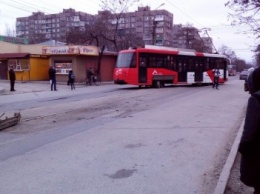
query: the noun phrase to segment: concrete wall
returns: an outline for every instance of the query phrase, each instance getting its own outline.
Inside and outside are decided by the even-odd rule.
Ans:
[[[19,52],[23,53],[38,54],[42,54],[42,45],[19,45]]]
[[[82,83],[86,81],[87,77],[87,69],[91,66],[93,70],[96,75],[98,68],[98,57],[96,56],[88,56],[80,55],[82,56],[76,55],[52,55],[50,59],[50,63],[53,67],[55,63],[55,61],[72,61],[72,68],[74,72],[76,78],[75,82]],[[116,62],[116,57],[118,56],[112,55],[104,55],[102,58],[101,63],[101,67],[100,71],[101,75],[101,81],[112,81],[113,79],[113,72]],[[56,78],[58,82],[66,82],[68,79],[68,75],[66,74],[56,74]]]
[[[4,42],[0,41],[0,53],[25,53],[38,54],[42,54],[42,45],[22,45],[14,44],[6,42]]]
[[[117,56],[113,55],[105,55],[102,57],[101,64],[101,80],[104,81],[112,81],[113,79],[113,73],[115,66],[117,58]]]
[[[19,51],[19,45],[9,43],[0,41],[0,53],[18,53]]]
[[[89,67],[92,67],[94,73],[98,72],[97,71],[97,58],[99,57],[95,56],[82,56],[78,58],[78,64],[80,64],[80,70],[82,70],[77,73],[80,73],[82,78],[83,78],[85,82],[87,78],[87,69],[89,69]]]

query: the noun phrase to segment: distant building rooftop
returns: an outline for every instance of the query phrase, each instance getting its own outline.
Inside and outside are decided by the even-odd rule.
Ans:
[[[7,36],[1,36],[0,34],[0,41],[7,42],[15,44],[23,44],[27,45],[28,43],[28,39],[26,38],[17,37]]]

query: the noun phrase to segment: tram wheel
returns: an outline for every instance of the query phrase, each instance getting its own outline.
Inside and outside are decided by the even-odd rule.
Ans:
[[[157,88],[161,88],[162,85],[160,81],[156,81],[155,84],[156,89]]]

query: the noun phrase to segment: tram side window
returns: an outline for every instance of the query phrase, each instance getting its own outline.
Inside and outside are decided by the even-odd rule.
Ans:
[[[149,67],[156,67],[155,63],[156,65],[156,58],[153,56],[149,56]]]
[[[209,58],[209,68],[211,69],[215,69],[216,64],[215,63],[215,58]]]
[[[225,61],[222,59],[218,59],[216,60],[217,64],[217,68],[222,69],[224,69],[224,65]]]
[[[155,67],[159,68],[158,67],[162,68],[165,67],[166,57],[167,56],[159,55],[151,55],[153,56],[149,56],[149,66],[151,67]]]
[[[205,63],[205,58],[197,58],[195,61],[195,65],[196,71],[205,71],[205,65],[206,61]]]
[[[210,62],[208,56],[205,60],[205,70],[209,70],[210,68]]]
[[[176,57],[174,56],[169,56],[171,55],[167,56],[166,67],[168,69],[173,70],[177,70],[176,63]]]
[[[189,62],[188,58],[184,57],[179,57],[178,60],[178,72],[185,72],[189,70],[187,69],[191,68],[189,66]]]
[[[136,67],[136,63],[135,58],[136,60],[135,56],[137,56],[133,53],[121,53],[123,54],[119,54],[116,65],[117,68],[121,68]]]
[[[136,55],[134,54],[132,58],[132,60],[130,66],[130,67],[135,68],[136,66]]]
[[[195,70],[194,65],[194,57],[190,57],[188,60],[188,71],[194,71]]]
[[[142,67],[147,67],[148,65],[147,60],[147,56],[145,55],[140,55],[139,62],[139,66]]]

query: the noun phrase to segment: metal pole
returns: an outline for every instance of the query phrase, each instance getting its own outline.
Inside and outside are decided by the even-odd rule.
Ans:
[[[209,28],[203,28],[200,30],[204,30],[208,37],[210,38],[211,44],[213,47],[216,53],[218,53],[218,52],[214,45],[210,36],[209,35],[207,30],[212,30]]]

